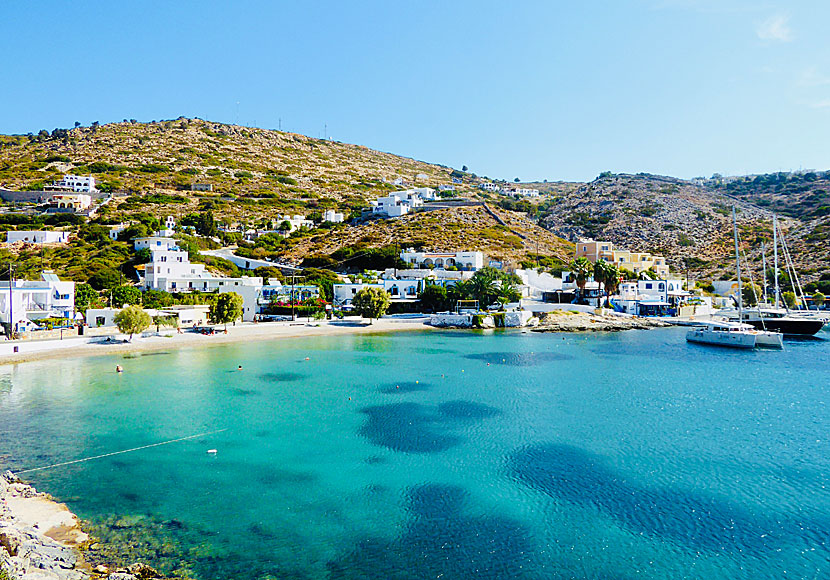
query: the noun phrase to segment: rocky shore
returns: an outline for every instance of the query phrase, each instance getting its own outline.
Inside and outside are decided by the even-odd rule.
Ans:
[[[153,568],[140,563],[110,571],[109,567],[99,564],[93,567],[84,559],[82,550],[89,544],[90,538],[81,528],[78,518],[64,505],[56,502],[47,495],[36,491],[33,487],[22,482],[9,471],[0,476],[0,580],[141,580],[161,577]]]
[[[639,329],[646,329],[670,326],[669,324],[656,319],[610,314],[593,314],[558,310],[547,313],[539,319],[539,324],[531,329],[535,332],[580,332],[589,331],[608,332]]]

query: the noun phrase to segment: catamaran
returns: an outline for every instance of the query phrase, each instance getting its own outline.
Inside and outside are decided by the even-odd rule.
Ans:
[[[704,326],[690,329],[686,335],[686,340],[690,342],[727,347],[749,349],[757,347],[783,348],[783,337],[781,333],[756,328],[748,324],[743,324],[743,302],[741,272],[738,236],[735,208],[733,206],[733,223],[738,289],[738,322],[724,321],[720,322],[711,321]]]
[[[721,311],[720,315],[731,321],[745,322],[760,330],[769,330],[787,335],[804,336],[811,336],[819,332],[828,321],[827,317],[808,310],[791,310],[787,307],[781,308],[781,295],[779,283],[779,272],[778,253],[779,241],[778,237],[779,231],[777,216],[773,215],[774,275],[774,301],[772,305],[765,303],[744,312],[742,318],[738,311]],[[794,288],[799,294],[799,304],[805,304],[804,294],[782,232],[781,233],[781,245],[784,255],[786,268]],[[764,270],[763,282],[763,291],[766,296],[766,270]]]

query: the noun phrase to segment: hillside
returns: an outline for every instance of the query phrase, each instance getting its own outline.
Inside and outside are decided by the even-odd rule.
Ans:
[[[574,241],[582,237],[603,238],[630,250],[665,254],[673,268],[705,279],[733,276],[730,210],[736,204],[743,238],[751,259],[760,262],[760,241],[771,240],[771,210],[784,214],[782,224],[806,281],[830,274],[830,216],[828,212],[829,173],[788,174],[690,181],[661,176],[605,173],[590,183],[548,182],[520,184],[543,191],[543,197],[518,200],[477,189],[482,180],[472,174],[358,146],[289,133],[184,118],[143,124],[132,121],[19,136],[0,136],[0,188],[37,189],[69,172],[94,175],[103,190],[116,193],[113,202],[103,207],[93,222],[103,225],[135,220],[149,228],[166,215],[192,222],[208,216],[230,229],[273,228],[279,215],[301,213],[318,222],[325,209],[336,209],[358,219],[370,200],[402,187],[390,183],[401,178],[407,185],[436,187],[456,179],[453,203],[442,204],[443,209],[415,213],[396,220],[357,219],[349,225],[335,225],[242,247],[247,255],[277,257],[298,263],[310,257],[329,256],[342,248],[418,247],[429,250],[481,250],[496,259],[516,265],[534,261],[536,253],[549,257],[548,265],[556,268],[572,256]],[[32,271],[38,261],[82,281],[85,272],[115,265],[129,270],[129,248],[114,241],[111,248],[87,225],[70,261],[68,250],[23,251]],[[78,224],[11,213],[0,214],[0,228],[69,227],[76,229]],[[0,251],[0,262],[23,257],[13,247]],[[191,191],[192,184],[209,184],[213,191]]]
[[[540,224],[560,236],[573,241],[581,237],[606,239],[633,251],[648,251],[665,254],[674,269],[681,271],[688,269],[699,276],[714,277],[733,275],[733,250],[731,211],[733,205],[737,208],[739,228],[750,258],[760,266],[760,242],[772,240],[771,212],[799,206],[803,211],[784,211],[781,222],[795,259],[808,281],[830,270],[830,250],[821,231],[827,231],[826,217],[813,217],[823,180],[817,181],[814,190],[800,190],[797,198],[782,193],[774,202],[764,203],[763,190],[747,186],[740,195],[732,188],[714,183],[701,184],[669,177],[640,174],[635,175],[606,173],[589,183],[581,184],[568,191],[548,189],[544,183],[533,185],[543,191],[551,191],[551,197],[537,214]]]
[[[558,264],[569,259],[573,246],[536,225],[526,214],[483,207],[475,175],[357,146],[289,133],[183,119],[148,123],[127,122],[18,136],[0,136],[0,188],[37,190],[69,173],[95,176],[100,189],[115,194],[112,202],[100,209],[93,223],[104,225],[136,220],[149,228],[165,215],[190,219],[208,215],[231,229],[274,228],[278,215],[300,213],[318,221],[323,210],[334,209],[356,218],[372,199],[404,187],[389,182],[402,178],[407,186],[436,186],[460,179],[453,194],[459,206],[410,215],[398,220],[358,220],[357,225],[338,225],[299,233],[268,248],[248,248],[251,255],[279,257],[297,263],[310,256],[329,254],[344,246],[379,247],[395,243],[431,250],[482,250],[493,258],[515,264],[538,252],[555,257]],[[76,280],[85,280],[83,263],[93,272],[117,265],[132,274],[127,244],[108,242],[87,227],[70,249],[52,248],[8,248],[0,251],[0,262],[15,257],[26,264],[31,275],[40,263]],[[0,215],[0,229],[22,229],[61,226],[56,220],[7,213]],[[191,191],[193,183],[210,184],[213,191]]]

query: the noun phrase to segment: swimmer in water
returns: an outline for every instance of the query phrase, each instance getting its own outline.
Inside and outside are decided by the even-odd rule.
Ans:
[[[123,367],[122,369],[121,365],[117,365],[115,370],[116,370],[117,373],[122,373],[123,371]]]

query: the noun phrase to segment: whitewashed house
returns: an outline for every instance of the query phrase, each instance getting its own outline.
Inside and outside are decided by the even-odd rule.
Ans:
[[[428,268],[443,269],[454,267],[460,270],[466,270],[475,271],[485,266],[485,255],[481,252],[455,252],[451,253],[431,252],[418,252],[413,249],[409,249],[400,253],[401,259],[411,265],[418,268]]]
[[[412,301],[417,300],[418,296],[425,286],[425,281],[421,279],[394,279],[379,279],[373,282],[346,282],[333,285],[334,304],[339,307],[350,306],[355,295],[360,291],[367,288],[377,288],[386,291],[392,301]]]
[[[0,281],[0,321],[8,325],[12,317],[16,328],[15,332],[26,327],[33,321],[46,318],[59,318],[74,319],[74,297],[75,283],[71,281],[62,281],[51,271],[44,271],[41,275],[41,280],[34,281],[26,280],[15,280],[11,288],[9,281]]]
[[[132,240],[136,251],[147,248],[152,251],[157,250],[161,250],[178,249],[177,241],[173,238],[164,236],[152,236],[148,237],[135,238]]]
[[[326,210],[323,214],[323,221],[325,222],[340,223],[344,222],[344,214],[337,212],[334,210]]]
[[[306,216],[302,215],[281,215],[277,217],[276,223],[281,227],[284,222],[288,222],[289,226],[288,232],[289,234],[304,227],[310,229],[314,227],[313,221],[306,219]]]
[[[10,243],[22,242],[39,244],[48,243],[67,243],[71,233],[62,231],[7,231],[7,242]]]
[[[110,226],[108,235],[110,239],[114,241],[118,239],[119,234],[129,227],[130,224],[120,223],[113,226]]]
[[[485,182],[479,184],[479,188],[483,190],[493,192],[497,192],[501,190],[500,186],[494,183]]]
[[[92,199],[90,195],[81,193],[54,193],[49,200],[51,206],[59,210],[70,210],[76,212],[80,212],[89,209]]]

